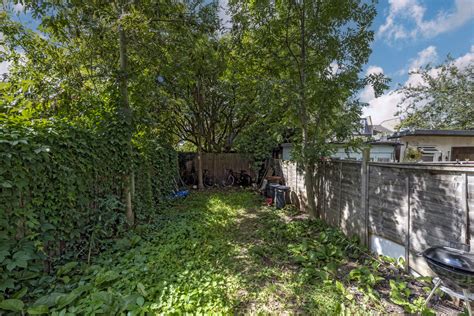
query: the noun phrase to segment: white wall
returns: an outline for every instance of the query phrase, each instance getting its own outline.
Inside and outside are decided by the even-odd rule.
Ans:
[[[372,145],[370,152],[370,161],[386,161],[387,159],[390,161],[394,161],[395,157],[395,147],[391,145]],[[345,159],[349,159],[362,160],[362,154],[359,150],[355,150],[357,151],[349,150],[347,154],[343,147],[337,149],[337,152],[331,156],[334,158]]]
[[[371,150],[370,157],[371,161],[385,161],[387,158],[390,161],[394,161],[395,157],[395,147],[390,145],[372,145]],[[362,160],[362,155],[360,151],[348,150],[348,155],[342,145],[332,156],[332,158]],[[282,145],[282,160],[292,160],[291,155],[292,146],[288,145],[284,144],[286,145]]]
[[[405,136],[400,139],[400,141],[402,144],[400,156],[402,161],[405,153],[407,146],[416,148],[426,146],[435,146],[442,156],[442,161],[449,161],[451,157],[451,147],[467,147],[474,146],[474,137],[438,136]],[[436,155],[435,160],[438,161],[437,157]]]

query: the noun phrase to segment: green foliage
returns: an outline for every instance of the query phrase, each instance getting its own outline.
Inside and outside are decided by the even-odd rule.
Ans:
[[[408,147],[405,153],[404,161],[415,161],[415,162],[419,161],[422,157],[422,153],[416,148],[412,147]]]
[[[349,274],[349,280],[357,282],[358,288],[374,301],[378,301],[378,294],[374,289],[377,283],[385,279],[379,275],[376,269],[371,269],[364,265],[360,267],[352,270]]]
[[[127,169],[129,159],[119,148],[120,137],[113,137],[121,132],[120,126],[109,123],[106,128],[90,129],[57,120],[26,121],[0,116],[0,286],[0,293],[6,298],[19,298],[31,295],[30,291],[47,281],[46,273],[54,271],[55,266],[65,261],[90,258],[108,247],[112,239],[123,234],[126,227],[122,199],[121,179]],[[134,148],[134,170],[137,176],[134,199],[137,205],[137,216],[144,221],[150,218],[166,200],[166,196],[171,192],[177,161],[175,152],[144,135],[135,140],[137,144]],[[56,271],[63,283],[70,283],[68,273],[76,269],[77,263],[71,262]]]
[[[290,128],[294,134],[291,140],[295,146],[294,158],[304,164],[313,164],[321,158],[329,155],[333,149],[331,142],[348,140],[359,127],[359,120],[364,104],[357,100],[358,91],[367,85],[373,86],[377,94],[387,87],[388,79],[381,75],[373,75],[363,78],[359,78],[363,65],[367,62],[371,52],[370,45],[374,36],[371,26],[376,15],[375,2],[366,3],[356,0],[332,1],[262,1],[234,0],[229,2],[235,23],[234,32],[248,51],[246,55],[250,65],[257,69],[260,81],[267,82],[269,86],[261,85],[262,94],[272,94],[263,103],[266,108],[283,110],[280,117],[281,128]]]
[[[426,306],[424,297],[418,297],[411,301],[410,299],[413,295],[411,290],[408,286],[407,282],[398,280],[391,279],[389,282],[390,286],[390,300],[396,304],[404,307],[405,311],[411,314],[417,313],[421,313],[423,315],[434,315],[435,313],[430,309]]]
[[[417,84],[401,86],[397,91],[403,95],[403,98],[399,104],[399,115],[403,115],[404,118],[400,126],[402,128],[437,129],[474,129],[474,65],[471,63],[463,67],[458,67],[450,57],[444,63],[435,67],[429,65],[423,68],[413,71],[410,75],[419,77],[422,81],[422,84]]]
[[[103,253],[93,258],[90,265],[80,261],[71,261],[59,267],[54,274],[42,275],[42,280],[34,287],[18,291],[5,301],[0,298],[1,306],[35,315],[92,314],[205,314],[284,314],[295,310],[305,315],[310,313],[356,315],[385,311],[379,300],[364,289],[369,286],[374,292],[382,281],[386,290],[389,282],[379,280],[383,270],[389,267],[385,261],[370,259],[357,261],[364,253],[354,240],[347,239],[339,230],[327,226],[321,221],[309,221],[290,208],[282,210],[261,206],[261,201],[253,192],[211,193],[195,194],[160,213],[156,213],[149,223],[142,224],[116,238]],[[426,312],[413,297],[406,297],[402,284],[407,284],[408,278],[400,276],[401,299],[396,302],[402,306],[409,306],[412,312]],[[345,269],[348,264],[357,266],[350,272]],[[398,297],[393,286],[391,297]]]

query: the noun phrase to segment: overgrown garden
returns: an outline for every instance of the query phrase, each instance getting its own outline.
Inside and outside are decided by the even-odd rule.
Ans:
[[[54,272],[41,278],[39,282],[24,279],[22,290],[17,291],[11,298],[0,303],[1,308],[16,312],[25,311],[31,314],[122,314],[141,315],[147,313],[179,314],[184,313],[251,313],[356,314],[391,312],[431,312],[422,305],[428,280],[416,280],[404,274],[403,263],[369,256],[355,241],[349,240],[340,232],[293,209],[277,210],[263,205],[263,199],[252,192],[199,192],[183,202],[176,203],[153,217],[151,222],[143,224],[115,239],[102,254],[93,257],[89,263],[73,258]]]
[[[331,313],[349,310],[379,310],[379,297],[369,289],[380,281],[377,275],[358,270],[348,280],[337,274],[337,268],[359,250],[339,233],[317,221],[285,221],[290,215],[261,207],[250,192],[231,195],[203,195],[170,207],[177,174],[177,151],[214,152],[242,152],[257,161],[270,157],[273,148],[284,141],[294,143],[294,157],[311,176],[315,163],[332,152],[334,141],[345,141],[350,146],[359,146],[354,136],[364,104],[357,99],[360,90],[370,84],[378,95],[387,87],[388,79],[381,75],[361,75],[369,56],[374,33],[371,26],[376,14],[374,1],[347,0],[293,1],[229,0],[226,14],[231,22],[222,21],[219,1],[190,0],[182,1],[24,1],[21,13],[14,10],[15,1],[4,1],[0,6],[0,62],[8,63],[8,72],[0,76],[0,309],[13,312],[97,314],[164,312],[310,312],[314,310]],[[404,285],[396,283],[408,311],[417,311],[421,308]],[[355,283],[366,304],[357,307],[346,287]],[[313,220],[318,217],[315,205],[308,205],[309,214]],[[253,228],[238,225],[259,225],[249,240],[244,238]],[[199,187],[203,188],[202,169],[198,162]],[[308,188],[314,188],[312,176],[305,179]],[[245,216],[264,216],[253,222]]]

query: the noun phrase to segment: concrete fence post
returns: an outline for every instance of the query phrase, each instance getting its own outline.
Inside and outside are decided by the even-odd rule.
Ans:
[[[407,200],[407,204],[406,225],[405,248],[405,268],[408,272],[410,268],[410,254],[411,240],[410,236],[411,232],[411,188],[410,175],[407,171],[406,176],[406,182]]]
[[[470,236],[470,223],[468,203],[468,178],[467,173],[466,171],[463,175],[462,188],[462,203],[461,201],[463,213],[465,213],[465,231],[462,237],[462,241],[461,242],[465,243],[470,246],[470,241],[471,243]]]
[[[369,234],[369,209],[368,192],[369,172],[370,150],[368,146],[367,148],[363,148],[362,153],[361,176],[361,210],[364,215],[364,225],[363,230],[361,236],[361,241],[365,246],[370,247],[369,242],[370,239]]]

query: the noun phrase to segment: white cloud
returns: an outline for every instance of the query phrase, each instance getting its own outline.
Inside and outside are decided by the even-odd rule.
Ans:
[[[367,95],[363,95],[367,88],[361,92],[361,100],[366,97],[366,102],[370,105],[364,109],[363,116],[372,116],[372,122],[375,124],[379,124],[383,121],[395,118],[395,115],[398,110],[397,106],[403,99],[403,95],[395,90],[390,90],[385,94],[377,98],[367,92]],[[474,45],[472,45],[469,52],[453,61],[453,64],[460,69],[465,69],[467,65],[474,64]],[[403,85],[406,86],[410,85],[414,86],[423,85],[424,81],[420,75],[411,73]],[[431,70],[431,75],[435,77],[439,70],[435,68]],[[417,57],[421,57],[419,53]]]
[[[418,51],[417,57],[411,60],[410,63],[409,67],[409,71],[415,70],[426,65],[437,61],[438,57],[437,51],[435,46],[428,46],[427,48],[419,52]]]
[[[435,46],[428,46],[428,47],[418,53],[416,57],[409,60],[409,64],[405,68],[401,69],[396,72],[396,75],[401,76],[406,74],[411,71],[414,71],[428,64],[432,64],[438,60],[438,55],[437,50]]]
[[[10,63],[5,61],[4,62],[0,62],[0,76],[4,74],[9,72],[9,69]]]
[[[382,73],[382,74],[384,73],[383,68],[382,68],[378,66],[369,66],[369,67],[366,72],[367,75],[374,74],[378,74]]]
[[[362,91],[360,94],[360,100],[367,103],[374,99],[375,97],[375,93],[373,88],[371,85],[367,85]],[[379,74],[379,73],[383,74],[384,72],[382,68],[378,66],[369,66],[366,72],[366,75],[375,74]]]
[[[392,90],[385,94],[375,99],[375,93],[373,88],[370,84],[363,89],[360,95],[360,100],[369,104],[369,106],[364,109],[363,116],[370,116],[372,120],[373,124],[379,124],[385,120],[394,118],[397,111],[397,105],[402,99],[402,94],[397,93]],[[376,66],[369,66],[366,72],[366,75],[384,73],[383,68]],[[393,129],[398,122],[392,121],[393,124],[389,124],[392,122],[387,122],[385,126]]]
[[[377,98],[372,99],[369,103],[368,107],[364,109],[363,116],[371,116],[373,124],[379,124],[384,121],[395,118],[398,110],[397,105],[402,101],[403,97],[401,94],[392,90],[387,93]]]
[[[474,62],[474,45],[471,45],[470,50],[470,52],[465,55],[458,58],[454,61],[454,65],[459,68],[462,69],[466,68],[469,64],[473,64]]]
[[[389,0],[389,11],[385,23],[379,27],[377,34],[381,37],[384,37],[390,41],[421,37],[429,38],[445,32],[453,30],[463,25],[470,20],[474,18],[474,1],[470,0],[455,0],[455,6],[454,10],[448,11],[441,11],[432,19],[425,18],[426,8],[417,0]]]
[[[8,73],[8,68],[10,68],[10,63],[6,61],[4,61],[0,63],[0,76],[4,74]]]

